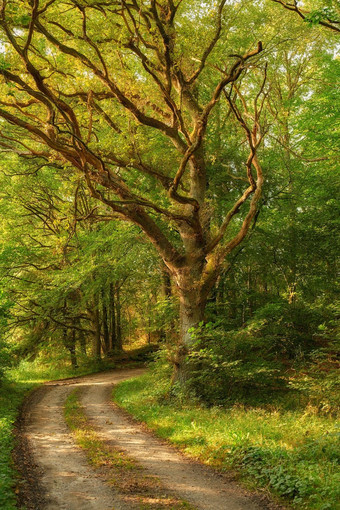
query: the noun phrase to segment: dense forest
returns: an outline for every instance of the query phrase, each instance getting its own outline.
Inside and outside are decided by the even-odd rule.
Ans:
[[[70,365],[74,371],[147,354],[155,368],[151,385],[159,386],[156,401],[166,397],[173,406],[188,399],[198,406],[282,406],[332,418],[337,411],[338,328],[337,262],[339,221],[339,57],[340,7],[338,1],[224,0],[215,2],[198,0],[2,0],[0,20],[0,377],[4,380],[21,367]],[[295,486],[291,493],[277,490],[305,509]],[[335,509],[334,502],[309,508]]]

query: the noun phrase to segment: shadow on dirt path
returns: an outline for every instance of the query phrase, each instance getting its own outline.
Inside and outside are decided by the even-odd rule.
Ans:
[[[19,507],[32,510],[128,510],[137,508],[126,503],[118,492],[105,481],[105,477],[89,466],[85,455],[75,444],[64,420],[63,407],[67,396],[76,388],[81,387],[81,402],[85,412],[101,440],[115,448],[120,449],[140,464],[147,474],[156,476],[170,492],[192,504],[200,510],[262,510],[277,507],[268,503],[264,498],[244,490],[240,486],[205,466],[190,460],[176,450],[146,431],[110,402],[112,386],[123,380],[140,375],[144,369],[125,369],[101,373],[83,377],[46,384],[31,395],[25,404],[18,425],[18,446],[13,456],[23,479],[18,485]]]

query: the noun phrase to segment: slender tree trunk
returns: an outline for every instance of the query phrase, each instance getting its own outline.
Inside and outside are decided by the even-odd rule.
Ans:
[[[70,357],[72,368],[76,369],[78,366],[76,356],[75,344],[76,342],[75,329],[73,329],[70,338],[68,334],[69,329],[65,326],[64,328],[63,326],[63,341],[64,345],[68,350],[70,354]],[[67,299],[66,298],[64,299],[63,314],[66,321],[67,315]]]
[[[216,309],[216,314],[219,315],[223,306],[224,298],[224,285],[222,277],[222,275],[219,275],[221,276],[217,279],[216,286],[216,291],[215,289],[216,295],[216,306],[215,311]]]
[[[235,283],[235,271],[232,269],[229,273],[229,280],[228,278],[229,284],[228,296],[229,302],[229,317],[231,320],[235,320],[239,318],[239,316],[237,306],[236,281]]]
[[[108,355],[110,351],[110,337],[109,333],[108,316],[107,308],[105,300],[105,292],[103,288],[101,292],[102,304],[102,315],[103,329],[104,347],[105,355]]]
[[[251,266],[248,266],[247,271],[247,303],[248,307],[249,319],[252,317],[253,313],[254,306],[253,299],[253,279],[252,270]]]
[[[70,359],[72,367],[72,368],[76,369],[78,368],[78,364],[77,362],[75,345],[76,343],[76,333],[74,329],[73,329],[70,338],[68,334],[69,329],[65,326],[63,329],[63,342],[65,347],[66,347],[70,354]]]
[[[148,317],[148,344],[151,344],[151,316],[150,318],[151,313],[150,309],[150,305],[149,304]]]
[[[109,349],[110,354],[116,350],[117,350],[117,346],[116,323],[116,315],[115,294],[115,290],[114,285],[111,281],[109,289],[109,300],[110,322],[110,328]]]
[[[95,360],[101,360],[101,326],[100,321],[99,304],[97,299],[95,299],[92,308],[89,312],[91,320],[93,327],[93,336],[92,351],[92,355]]]
[[[289,274],[287,274],[288,282],[288,303],[291,305],[295,303],[296,299],[297,277],[297,238],[296,231],[297,209],[295,197],[295,186],[294,179],[291,179],[288,189],[290,194],[288,218],[288,224],[289,232],[288,230],[289,242]],[[291,139],[289,129],[290,111],[288,108],[283,125],[283,141],[285,149],[285,163],[290,175],[295,175],[292,171],[292,161],[291,154],[289,149],[291,145]],[[290,91],[290,96],[294,95],[294,91]]]
[[[83,331],[79,331],[77,335],[80,347],[80,351],[82,355],[86,357],[87,355],[87,346],[86,337]],[[75,320],[75,324],[78,326],[82,325],[81,324],[81,322],[79,318],[76,318]]]
[[[81,332],[79,337],[79,341],[81,353],[85,356],[87,356],[87,351],[86,340],[85,336],[83,332]]]
[[[74,328],[72,331],[72,336],[69,342],[68,348],[70,352],[70,357],[73,370],[78,368],[78,366],[76,354],[76,332]]]
[[[162,293],[162,298],[170,302],[172,295],[172,291],[171,280],[169,272],[162,261],[160,266],[161,272],[161,279],[162,285],[161,289]],[[174,336],[175,326],[173,318],[168,324],[168,328],[161,326],[159,333],[159,338],[160,342],[168,340]]]
[[[118,351],[122,351],[122,338],[121,319],[121,310],[120,291],[120,287],[118,282],[116,285],[116,350]]]

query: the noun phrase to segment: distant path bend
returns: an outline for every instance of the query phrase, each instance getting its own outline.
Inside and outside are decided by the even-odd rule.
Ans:
[[[172,492],[181,498],[190,502],[200,510],[263,510],[270,508],[264,499],[252,494],[211,469],[185,457],[173,447],[167,445],[126,416],[119,408],[110,402],[112,386],[119,382],[142,374],[142,369],[113,370],[112,371],[44,385],[31,400],[26,407],[21,432],[26,445],[25,458],[31,457],[28,462],[38,475],[35,493],[28,495],[24,502],[28,510],[131,510],[128,506],[98,472],[88,465],[85,455],[75,444],[64,421],[63,412],[64,403],[69,393],[78,387],[83,389],[80,393],[82,404],[91,424],[95,427],[99,438],[114,447],[126,452],[128,456],[135,459],[148,473],[157,477]],[[26,479],[29,475],[26,468]]]

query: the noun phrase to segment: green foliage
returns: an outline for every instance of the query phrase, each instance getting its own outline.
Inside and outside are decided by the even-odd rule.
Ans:
[[[340,437],[339,432],[334,432],[331,438],[322,436],[314,441],[306,441],[304,445],[292,452],[288,452],[283,448],[270,449],[259,446],[244,448],[236,448],[233,454],[233,466],[239,465],[241,469],[261,486],[269,486],[274,492],[287,499],[292,501],[296,508],[320,508],[320,510],[332,509],[337,503],[339,494],[338,479],[335,472],[324,484],[319,478],[324,476],[324,471],[316,464],[315,459],[326,462],[332,471],[338,464],[340,457],[340,449],[337,444]]]
[[[317,25],[322,21],[326,21],[329,19],[336,18],[336,14],[334,10],[332,8],[328,7],[324,7],[324,8],[314,10],[309,13],[304,19],[304,21],[308,23],[310,26]]]
[[[7,344],[6,344],[0,340],[0,388],[4,378],[6,370],[12,365],[12,356]]]
[[[250,399],[255,396],[258,400],[268,392],[282,390],[285,386],[281,363],[270,357],[266,357],[266,349],[268,342],[264,339],[251,336],[248,331],[232,331],[226,332],[221,328],[216,328],[211,324],[201,325],[191,333],[194,342],[186,359],[188,376],[184,391],[188,391],[210,405],[234,400],[235,398]]]
[[[339,487],[340,433],[338,424],[333,417],[318,415],[305,403],[295,410],[290,410],[291,403],[289,393],[280,401],[276,400],[275,404],[267,405],[247,406],[239,404],[226,408],[222,406],[205,407],[187,398],[180,401],[168,398],[169,390],[166,370],[158,368],[139,378],[121,383],[114,391],[114,400],[138,419],[144,421],[161,437],[169,440],[188,454],[218,469],[236,471],[242,479],[252,486],[265,487],[288,502],[296,509],[321,510],[336,509],[339,499]]]
[[[12,304],[0,290],[0,387],[3,380],[5,373],[6,369],[10,367],[13,361],[12,354],[12,350],[9,345],[7,341],[4,340],[4,334],[6,330]]]
[[[1,54],[0,59],[0,70],[9,70],[11,68],[11,64],[5,60],[3,56]]]
[[[301,302],[289,303],[283,300],[276,300],[257,309],[244,327],[234,330],[228,330],[222,321],[219,325],[201,322],[198,327],[191,331],[192,344],[186,359],[186,378],[185,387],[175,384],[171,391],[180,398],[183,393],[210,405],[232,403],[236,401],[256,405],[261,402],[268,403],[281,400],[286,393],[291,394],[292,406],[294,398],[308,403],[322,413],[336,413],[339,405],[339,381],[337,375],[338,362],[337,333],[335,323],[337,315],[336,307],[311,307]],[[160,355],[160,362],[164,364],[172,357],[171,351]]]
[[[269,303],[255,311],[253,317],[248,323],[245,329],[246,332],[267,343],[267,353],[272,356],[278,358],[288,358],[293,359],[305,355],[315,347],[315,342],[314,335],[318,332],[318,327],[323,320],[328,320],[331,318],[325,314],[326,310],[308,306],[308,304],[300,301],[290,304],[286,301],[282,300],[276,300],[278,301]]]
[[[331,414],[337,414],[340,410],[340,387],[339,372],[340,366],[338,356],[338,349],[333,345],[325,349],[320,349],[313,352],[310,361],[302,367],[301,373],[297,372],[296,377],[291,378],[289,382],[290,387],[299,391],[314,409],[316,413]]]
[[[26,394],[35,385],[32,383],[20,383],[16,384],[12,382],[5,382],[0,387],[0,507],[6,510],[16,510],[16,500],[14,492],[14,486],[16,482],[16,473],[12,463],[11,454],[14,445],[14,441],[12,431],[18,412],[21,403]]]

